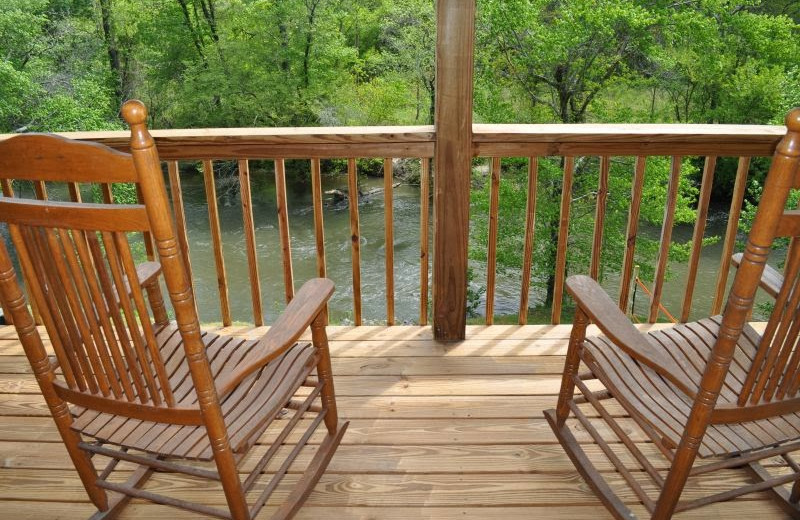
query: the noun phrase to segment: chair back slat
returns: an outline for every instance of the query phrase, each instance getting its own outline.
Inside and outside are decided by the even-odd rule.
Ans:
[[[156,382],[148,356],[150,351],[145,344],[146,340],[143,336],[131,300],[127,295],[129,286],[138,284],[138,280],[128,278],[123,266],[123,261],[120,257],[125,255],[125,251],[119,248],[120,244],[110,232],[103,232],[101,236],[113,283],[113,295],[117,302],[122,314],[132,345],[137,372],[141,375],[147,391],[139,396],[141,402],[146,403],[150,401],[156,405],[161,403]]]
[[[98,269],[102,264],[96,261],[101,257],[93,257],[89,249],[89,234],[83,231],[73,231],[79,264],[83,268],[84,278],[86,284],[85,289],[88,293],[88,299],[94,304],[97,311],[98,325],[102,333],[98,332],[98,336],[102,335],[105,339],[113,370],[114,377],[111,382],[117,381],[125,398],[132,402],[137,394],[133,387],[130,374],[125,363],[125,358],[113,322],[113,308],[108,297],[109,293],[102,290],[102,275],[106,274],[105,269]],[[115,392],[115,397],[120,397],[120,392]]]
[[[46,198],[39,190],[43,188],[45,180],[56,180],[67,183],[74,182],[87,182],[92,183],[101,178],[108,183],[124,183],[137,182],[137,175],[130,155],[116,151],[96,143],[82,142],[77,148],[73,140],[49,134],[23,134],[24,139],[9,139],[3,142],[3,153],[0,157],[0,172],[15,172],[9,178],[34,181],[35,188],[40,199]],[[50,174],[47,178],[42,175]]]
[[[751,403],[757,403],[763,398],[768,401],[773,395],[797,339],[799,321],[797,315],[800,293],[797,289],[798,275],[800,268],[800,256],[797,252],[800,243],[793,240],[790,247],[784,272],[785,280],[777,297],[759,346],[759,350],[746,380],[745,390],[751,393],[750,398]]]
[[[174,406],[174,400],[163,360],[158,347],[151,319],[139,319],[138,324],[142,333],[145,345],[147,347],[150,361],[147,366],[142,365],[142,369],[152,379],[156,380],[159,392],[155,392],[154,402],[159,405],[162,397],[168,406]],[[138,281],[138,277],[127,236],[122,233],[114,233],[113,237],[127,282],[128,290],[119,298],[123,301],[128,301],[128,294],[132,298],[136,314],[140,317],[144,316],[149,318],[149,313],[145,301],[142,288]]]

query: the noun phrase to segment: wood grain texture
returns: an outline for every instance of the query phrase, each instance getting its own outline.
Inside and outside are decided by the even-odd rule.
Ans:
[[[255,235],[255,228],[252,204],[250,171],[249,166],[249,161],[241,159],[238,163],[238,168],[240,187],[240,195],[242,206],[243,226],[251,294],[251,302],[253,314],[253,323],[257,326],[263,326],[263,321],[261,291]]]
[[[352,285],[353,291],[353,321],[356,326],[360,326],[362,322],[361,272],[361,242],[359,208],[360,194],[358,184],[358,174],[356,162],[355,158],[348,158],[348,201],[350,229]]]
[[[321,167],[319,159],[311,159],[312,196],[314,213],[315,241],[316,247],[316,256],[317,276],[322,278],[326,277],[327,268],[326,267],[325,242],[322,194]]]
[[[429,270],[429,253],[430,211],[430,160],[426,158],[421,158],[420,187],[420,304],[419,325],[427,325],[428,321]]]
[[[395,295],[394,272],[394,222],[393,199],[393,184],[394,180],[392,159],[386,158],[384,161],[383,173],[384,177],[384,209],[385,245],[386,312],[387,318],[387,325],[395,325]]]
[[[228,289],[228,284],[223,251],[220,222],[215,184],[213,163],[210,159],[203,162],[203,173],[204,183],[209,220],[210,231],[212,240],[217,280],[220,308],[221,320],[224,325],[230,325],[232,321]]]
[[[517,385],[536,385],[529,376],[557,379],[563,366],[563,354],[571,326],[470,325],[465,342],[454,344],[436,342],[429,327],[328,327],[339,409],[352,423],[325,475],[296,518],[325,517],[366,520],[370,518],[491,519],[543,518],[589,520],[611,518],[574,471],[540,412],[555,403],[555,394],[531,395],[505,395],[504,378]],[[0,503],[7,514],[26,519],[49,517],[59,514],[72,517],[91,513],[64,452],[57,449],[58,435],[40,396],[17,392],[28,385],[19,347],[9,327],[0,327],[0,372],[12,393],[0,393]],[[744,513],[768,520],[786,517],[765,493],[683,514],[680,519],[738,518]],[[171,489],[181,496],[220,506],[222,497],[193,482],[165,474],[152,482],[155,490]],[[189,519],[197,515],[135,501],[120,518]],[[745,472],[728,472],[720,479],[703,478],[698,481],[704,490],[745,481]],[[259,337],[269,328],[225,327],[241,337]],[[267,448],[268,440],[241,463],[245,472]],[[603,457],[586,432],[578,437],[591,455]],[[626,431],[636,439],[643,439],[629,419],[619,419]],[[285,454],[299,438],[293,434],[277,455]],[[639,514],[645,512],[628,493],[625,501]],[[658,454],[650,443],[638,444],[649,456]],[[257,518],[266,518],[276,507],[271,501]],[[639,326],[640,330],[669,328],[664,324]],[[288,479],[297,480],[299,467],[291,466]],[[598,468],[607,475],[612,467],[604,461]],[[625,410],[611,406],[608,410],[620,417]],[[314,450],[322,438],[316,434],[310,441]],[[299,458],[297,464],[305,463],[314,451]],[[615,489],[623,487],[619,478],[613,480]],[[264,438],[276,431],[270,427]]]
[[[775,150],[743,254],[735,260],[738,266],[723,314],[641,335],[592,277],[572,275],[566,284],[578,307],[556,408],[544,412],[553,432],[578,471],[605,507],[617,518],[634,517],[627,505],[632,492],[649,511],[653,520],[667,520],[676,513],[742,497],[753,497],[767,490],[790,517],[800,518],[796,497],[800,486],[800,467],[789,454],[800,449],[800,399],[796,397],[800,355],[795,348],[800,331],[798,281],[800,273],[800,221],[786,218],[786,205],[800,165],[800,108],[786,115],[787,132]],[[763,333],[759,334],[748,324],[771,249],[777,239],[788,235],[791,239],[785,262],[783,281]],[[681,157],[673,156],[658,263],[649,319],[655,322],[674,216]],[[629,433],[619,418],[606,411],[601,402],[612,399],[620,403],[669,464],[667,472],[659,471],[637,447],[639,440]],[[694,234],[692,262],[698,261],[715,162],[713,156],[707,160],[701,192],[698,223]],[[597,466],[577,438],[588,432],[615,468],[614,479]],[[621,441],[637,462],[633,465],[619,458],[611,444]],[[731,469],[745,466],[753,480],[733,481]],[[606,334],[587,337],[585,327],[589,319]],[[581,408],[587,400],[600,417],[588,417]],[[780,457],[786,463],[772,472],[765,467]],[[695,478],[717,477],[713,484],[699,484]],[[744,179],[747,161],[740,161],[739,179]],[[696,264],[689,276],[689,294],[694,282]],[[650,476],[649,482],[635,476],[643,470]],[[689,317],[689,299],[683,308],[683,319]],[[621,475],[627,484],[623,491],[616,481]],[[793,484],[791,496],[783,486]],[[612,436],[597,427],[613,429]],[[706,488],[707,494],[697,494],[700,488]],[[600,382],[600,390],[589,385]],[[581,363],[587,370],[579,373]]]
[[[722,310],[729,272],[731,259],[738,231],[738,225],[747,185],[747,181],[751,159],[750,157],[740,157],[738,164],[734,189],[732,194],[725,236],[720,261],[720,265],[717,275],[717,281],[711,311],[712,315],[719,314]]]
[[[534,125],[491,125],[477,124],[471,126],[476,155],[513,157],[575,155],[700,155],[767,156],[773,152],[785,129],[779,126],[737,125],[644,125],[632,124]],[[402,127],[239,128],[161,130],[151,131],[163,160],[189,159],[255,158],[364,157],[433,157],[434,129],[430,126],[408,126]],[[126,132],[75,132],[59,134],[70,138],[98,142],[123,151],[128,149]],[[12,134],[0,134],[0,140],[8,139]]]
[[[564,158],[562,188],[559,218],[559,224],[556,253],[556,262],[555,266],[553,298],[551,317],[551,323],[560,324],[565,279],[566,275],[568,237],[569,233],[570,213],[572,198],[572,189],[575,164],[575,157],[568,156]]]
[[[631,190],[631,202],[629,209],[626,232],[626,239],[624,257],[620,278],[619,308],[624,312],[627,312],[628,302],[633,273],[636,241],[638,230],[644,179],[647,158],[643,156],[637,156],[635,164]]]
[[[525,236],[524,240],[523,263],[521,278],[521,287],[519,316],[518,325],[525,325],[527,321],[532,265],[535,234],[535,220],[537,200],[538,174],[538,157],[530,157],[528,171],[528,188],[526,206]]]
[[[437,24],[436,68],[437,72],[436,105],[435,171],[433,291],[433,325],[435,337],[442,340],[458,340],[465,338],[467,279],[467,246],[469,231],[469,199],[472,152],[473,60],[475,14],[475,0],[442,0],[436,3]]]
[[[286,303],[290,302],[294,296],[294,280],[289,223],[287,195],[286,188],[285,162],[283,158],[274,160],[276,195],[277,213],[279,229],[285,298]]]
[[[661,231],[659,251],[656,264],[648,321],[652,323],[656,321],[658,314],[666,271],[668,263],[669,251],[674,223],[677,198],[681,172],[682,156],[673,156],[671,160],[671,170],[668,184],[663,221]]]
[[[182,193],[182,187],[180,179],[179,166],[178,161],[168,161],[168,174],[172,206],[175,217],[176,233],[181,253],[188,276],[192,281],[192,268],[189,253],[189,245],[185,211]]]
[[[600,166],[598,187],[596,197],[596,202],[592,249],[590,269],[590,276],[595,279],[599,278],[603,242],[606,208],[608,196],[608,187],[610,163],[610,157],[603,155],[600,159]]]
[[[700,255],[707,222],[710,198],[717,159],[715,156],[710,156],[705,159],[700,195],[698,200],[697,215],[694,232],[693,231],[692,247],[689,262],[689,269],[687,275],[687,283],[681,313],[680,322],[687,322],[691,311],[692,301],[700,259]]]
[[[327,466],[348,424],[339,425],[324,320],[324,308],[334,289],[331,281],[317,277],[307,282],[277,320],[258,340],[202,332],[169,206],[164,178],[154,143],[146,128],[147,110],[139,101],[128,101],[121,110],[130,130],[131,157],[96,145],[48,138],[45,146],[32,150],[24,146],[40,144],[38,139],[4,141],[24,157],[32,153],[47,173],[58,162],[75,169],[79,162],[103,161],[125,173],[133,164],[141,206],[113,205],[110,184],[98,175],[105,204],[79,204],[76,186],[70,203],[46,201],[45,176],[34,179],[38,199],[25,204],[33,208],[1,212],[2,220],[18,219],[9,225],[14,247],[53,341],[44,342],[16,282],[18,278],[5,245],[0,241],[0,293],[15,315],[15,333],[33,372],[0,373],[0,396],[7,392],[12,399],[1,399],[4,413],[35,417],[39,411],[49,411],[61,442],[55,443],[82,485],[80,491],[99,511],[115,517],[131,496],[239,520],[247,520],[258,513],[292,463],[324,420],[328,431],[315,444],[306,467],[293,480],[293,491],[278,493],[287,499],[278,514],[296,512]],[[208,488],[223,500],[211,505],[193,499],[141,489],[155,469],[207,479]],[[223,325],[230,326],[212,160],[205,160],[204,181],[221,295]],[[249,506],[245,494],[290,434],[295,444],[257,501]],[[128,239],[128,232],[151,231],[158,261],[136,266]],[[246,453],[278,416],[289,423],[263,440],[262,457],[251,460],[251,474],[243,480],[237,469],[238,456]],[[158,284],[160,278],[165,282],[176,321],[170,324]],[[126,462],[98,472],[92,454]],[[3,204],[25,202],[12,196],[9,182],[3,182]],[[252,234],[253,223],[247,190],[242,206]],[[53,206],[37,222],[23,221],[45,205]],[[312,323],[312,342],[296,342]],[[207,461],[206,467],[190,467],[182,459]],[[13,404],[28,392],[33,398],[20,408]],[[241,162],[244,184],[250,186],[245,160]],[[173,164],[169,175],[179,185],[177,165]],[[84,230],[80,220],[96,220],[95,226]],[[76,176],[65,170],[60,176],[71,182]],[[307,429],[302,434],[292,429],[300,422]],[[123,479],[108,478],[117,468]],[[176,481],[165,480],[165,492]],[[129,462],[140,466],[131,474]],[[107,489],[123,495],[108,496]],[[61,219],[59,207],[68,210]]]
[[[499,156],[491,159],[490,200],[487,253],[487,273],[486,294],[485,321],[486,325],[492,325],[494,321],[494,306],[496,283],[496,273],[499,207],[500,173],[501,175],[501,162]]]

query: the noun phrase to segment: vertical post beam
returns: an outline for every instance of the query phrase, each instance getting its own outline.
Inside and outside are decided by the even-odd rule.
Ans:
[[[469,198],[472,149],[473,61],[475,10],[475,0],[437,0],[437,25],[435,119],[436,130],[435,151],[435,164],[433,294],[433,326],[435,338],[441,340],[459,340],[465,338],[467,281],[467,251],[469,220]]]

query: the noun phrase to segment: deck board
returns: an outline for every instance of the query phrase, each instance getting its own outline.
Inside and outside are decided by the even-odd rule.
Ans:
[[[570,326],[470,326],[464,342],[447,344],[435,342],[428,327],[332,327],[329,331],[340,414],[352,423],[329,467],[298,518],[387,519],[439,518],[444,519],[537,518],[602,520],[610,517],[577,474],[542,417],[542,410],[554,406]],[[93,512],[56,432],[12,328],[0,326],[0,505],[6,518],[82,518]],[[778,507],[763,493],[684,514],[676,518],[734,518],[757,514],[761,520],[785,517]],[[155,475],[152,486],[211,504],[220,504],[221,496],[178,475]],[[120,517],[179,520],[196,515],[136,501]],[[704,492],[746,479],[742,472],[733,470],[700,482]],[[607,464],[599,467],[637,513],[642,511]],[[224,331],[254,337],[264,330],[230,326]],[[297,478],[301,466],[291,467],[289,478]],[[640,447],[650,454],[654,448],[643,441]],[[269,506],[258,518],[269,518]],[[251,463],[252,456],[243,462],[244,471]],[[588,436],[577,435],[580,442],[588,442]],[[587,451],[597,453],[597,448],[587,444]],[[311,454],[304,454],[297,464],[302,464]],[[612,413],[623,414],[621,409],[611,407]]]

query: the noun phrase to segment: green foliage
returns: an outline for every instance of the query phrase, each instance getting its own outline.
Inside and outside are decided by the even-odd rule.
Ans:
[[[552,292],[559,228],[563,167],[560,160],[539,159],[532,281],[544,281],[548,303]],[[510,159],[503,161],[499,190],[497,257],[498,270],[503,271],[522,269],[528,181],[527,160]],[[568,273],[585,273],[589,270],[594,232],[600,162],[595,158],[579,158],[576,162],[571,200],[568,251]],[[610,164],[606,210],[600,266],[600,279],[618,270],[622,264],[625,247],[625,235],[634,167],[633,160],[618,160]],[[639,224],[645,228],[659,229],[663,222],[671,168],[669,158],[652,157],[648,161],[645,173]],[[470,259],[486,263],[487,255],[490,199],[490,184],[487,174],[476,171],[473,175],[473,187],[471,201]],[[693,223],[696,218],[695,206],[699,191],[690,180],[698,172],[688,159],[682,163],[675,213],[675,223]],[[641,267],[640,277],[649,280],[653,278],[659,242],[658,237],[640,233],[637,238],[636,261]],[[687,261],[690,244],[673,243],[669,258],[678,261]]]
[[[138,200],[136,185],[132,183],[115,183],[111,185],[111,192],[114,203],[121,204],[136,204]],[[93,203],[101,203],[103,200],[102,190],[98,184],[91,184],[92,193],[91,191]]]
[[[435,13],[433,0],[204,0],[207,11],[195,0],[4,0],[0,12],[0,132],[119,129],[118,109],[123,98],[138,97],[148,105],[155,128],[431,124],[435,110]],[[660,122],[780,123],[787,108],[800,104],[800,60],[796,4],[785,0],[704,0],[688,2],[621,0],[478,0],[475,53],[474,120],[487,123]],[[560,159],[539,158],[533,282],[551,293],[563,173]],[[504,158],[500,187],[498,268],[505,271],[521,268],[527,195],[527,161]],[[590,261],[599,166],[597,158],[578,157],[572,194],[568,271],[585,273]],[[600,277],[609,276],[621,266],[634,160],[614,157],[610,171]],[[648,158],[641,217],[645,233],[637,241],[637,259],[644,278],[651,277],[671,169],[669,158]],[[489,184],[485,172],[474,174],[470,258],[485,262],[488,228]],[[682,161],[675,221],[693,223],[700,163],[692,157]],[[719,158],[713,197],[727,197],[732,187],[736,161]],[[287,175],[308,181],[308,161],[287,161]],[[381,176],[382,160],[359,160],[359,172]],[[346,161],[325,161],[324,172],[346,171]],[[754,158],[751,177],[760,183],[766,165]],[[686,258],[688,246],[673,243],[671,259]],[[419,179],[419,163],[410,161],[405,176]],[[472,290],[471,306],[480,300],[480,291]],[[755,206],[745,205],[745,225]],[[121,201],[132,194],[114,192]],[[758,199],[757,188],[747,198]]]

